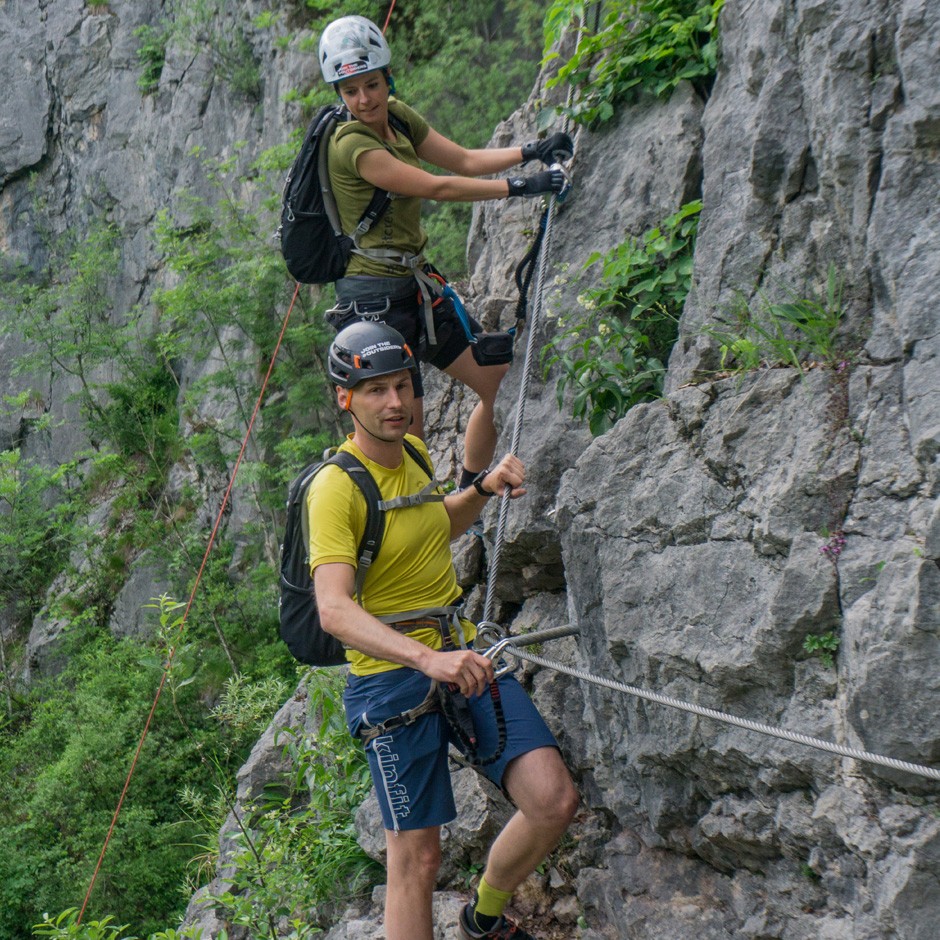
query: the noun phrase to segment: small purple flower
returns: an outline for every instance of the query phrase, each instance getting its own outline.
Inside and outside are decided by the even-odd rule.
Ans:
[[[840,530],[831,535],[827,542],[819,548],[819,552],[834,564],[836,564],[846,544],[846,539],[844,535]]]

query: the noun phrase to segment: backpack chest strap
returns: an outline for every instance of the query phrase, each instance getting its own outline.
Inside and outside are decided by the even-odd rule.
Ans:
[[[445,499],[444,494],[436,492],[440,485],[436,480],[431,479],[419,493],[395,497],[391,499],[380,501],[377,506],[384,511],[395,509],[411,507],[426,503],[441,502]]]

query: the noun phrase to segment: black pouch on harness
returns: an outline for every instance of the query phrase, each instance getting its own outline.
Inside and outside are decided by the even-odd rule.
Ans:
[[[476,333],[475,340],[470,347],[474,358],[479,366],[490,366],[511,363],[514,355],[513,345],[514,339],[513,335],[507,332]]]

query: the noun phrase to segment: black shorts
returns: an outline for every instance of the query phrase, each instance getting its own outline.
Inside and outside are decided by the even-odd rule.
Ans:
[[[347,293],[342,282],[337,283],[337,306],[327,313],[327,321],[338,331],[360,319],[380,320],[400,332],[417,359],[419,364],[413,379],[415,398],[423,398],[424,392],[420,364],[425,361],[443,372],[471,345],[450,298],[436,298],[432,314],[437,343],[431,346],[427,340],[423,309],[417,284],[413,279],[397,279],[411,285],[411,290],[404,286],[393,292],[399,296],[368,295],[366,278],[351,279],[346,282],[354,281],[356,290]],[[471,331],[475,334],[482,331],[482,326],[470,316],[469,320]],[[389,279],[375,279],[384,282]]]

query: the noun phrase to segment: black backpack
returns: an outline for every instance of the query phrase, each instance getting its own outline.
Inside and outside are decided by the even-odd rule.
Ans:
[[[366,526],[357,550],[358,557],[355,584],[355,597],[359,599],[367,572],[378,554],[384,532],[385,512],[377,484],[364,465],[351,453],[340,451],[323,461],[309,466],[290,484],[284,538],[281,548],[279,585],[280,591],[279,611],[280,635],[294,657],[302,663],[314,666],[331,666],[344,664],[346,660],[344,648],[338,639],[322,629],[309,568],[309,527],[306,511],[306,493],[315,475],[327,464],[337,465],[347,472],[363,493],[367,508]],[[433,483],[433,472],[420,452],[409,441],[403,440],[405,451],[425,472]],[[415,498],[407,497],[402,503],[415,502]]]
[[[367,232],[388,207],[392,198],[388,192],[377,187],[352,236],[343,233],[335,200],[330,187],[328,167],[328,142],[337,125],[349,119],[348,113],[343,105],[326,105],[319,110],[310,123],[302,146],[289,171],[284,184],[280,224],[275,237],[280,239],[281,251],[290,275],[300,283],[319,284],[333,282],[344,275],[350,255],[359,238]],[[389,123],[411,140],[407,125],[390,113]]]

